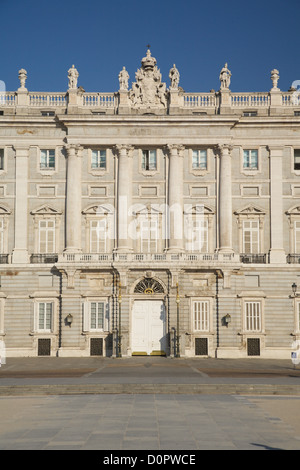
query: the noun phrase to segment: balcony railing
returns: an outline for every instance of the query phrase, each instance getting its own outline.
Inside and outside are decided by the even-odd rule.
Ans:
[[[287,257],[287,263],[292,264],[300,264],[300,254],[289,254]]]
[[[228,102],[222,99],[222,92],[212,92],[208,93],[179,93],[178,106],[188,114],[192,111],[195,114],[207,114],[205,113],[217,114],[224,105],[226,109],[231,106],[235,113],[242,113],[246,110],[261,109],[264,115],[266,108],[279,107],[285,108],[296,108],[300,108],[300,93],[291,91],[289,92],[279,92],[275,94],[271,92],[254,92],[236,93],[230,92]],[[74,104],[80,108],[90,109],[92,113],[99,114],[110,112],[117,114],[120,101],[118,92],[100,93],[78,92],[71,102],[70,97],[68,92],[33,92],[21,93],[17,92],[0,92],[0,107],[25,107],[58,109],[62,112],[63,108],[74,107]],[[126,107],[131,107],[129,98]]]
[[[206,108],[211,107],[215,108],[217,106],[218,102],[217,98],[215,93],[211,93],[207,94],[203,93],[185,93],[184,96],[184,107],[189,108]]]
[[[267,255],[265,254],[240,254],[240,260],[242,263],[249,264],[265,264],[267,261]]]
[[[83,106],[88,107],[97,107],[114,108],[116,105],[116,101],[115,94],[113,93],[85,93],[83,96]]]
[[[186,262],[189,263],[202,263],[227,262],[225,263],[234,262],[239,262],[239,255],[234,254],[208,253],[124,253],[96,254],[68,253],[63,253],[59,257],[59,262],[66,263],[72,262],[77,263],[95,263],[108,262],[106,263],[117,262],[152,263]]]
[[[45,93],[38,92],[34,93],[29,93],[29,100],[30,106],[35,107],[66,107],[67,105],[67,97],[66,93]]]
[[[251,107],[249,108],[256,107],[266,107],[270,106],[270,97],[269,93],[232,93],[231,96],[231,105],[234,107]]]
[[[35,264],[53,264],[57,262],[58,260],[58,254],[32,254],[30,258],[30,263]]]

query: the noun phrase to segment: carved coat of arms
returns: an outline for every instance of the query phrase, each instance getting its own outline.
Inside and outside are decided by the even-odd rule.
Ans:
[[[167,95],[166,84],[161,81],[162,77],[160,71],[156,65],[156,59],[152,57],[149,48],[146,57],[142,59],[142,67],[135,73],[136,82],[133,83],[129,94],[129,98],[133,107],[138,108],[142,107],[149,108],[165,108],[167,104]]]

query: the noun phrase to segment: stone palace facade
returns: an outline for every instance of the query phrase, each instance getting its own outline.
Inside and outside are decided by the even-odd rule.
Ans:
[[[69,69],[67,93],[29,92],[26,87],[27,71],[19,70],[20,88],[15,92],[1,92],[0,101],[0,339],[8,357],[37,356],[102,356],[161,355],[175,356],[290,358],[300,336],[300,102],[296,87],[284,93],[278,88],[279,72],[271,71],[272,89],[263,93],[234,93],[230,90],[231,74],[226,63],[220,74],[220,90],[206,93],[187,93],[179,86],[180,78],[175,64],[170,71],[168,89],[149,49],[130,88],[128,74],[124,66],[119,75],[119,91],[114,93],[88,93],[78,85],[78,73],[74,65]]]

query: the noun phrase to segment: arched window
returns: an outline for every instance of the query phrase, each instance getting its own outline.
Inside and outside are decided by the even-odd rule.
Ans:
[[[139,282],[136,286],[134,290],[134,293],[147,294],[162,294],[164,293],[164,289],[162,285],[156,280],[152,278],[149,278],[145,277],[144,279]]]

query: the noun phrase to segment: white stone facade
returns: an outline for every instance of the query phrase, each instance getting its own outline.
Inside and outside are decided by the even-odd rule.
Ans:
[[[274,69],[271,74],[272,90],[264,93],[233,93],[230,89],[232,75],[226,63],[220,74],[220,91],[207,93],[186,93],[179,85],[180,75],[175,65],[170,69],[168,89],[149,49],[130,89],[129,74],[124,66],[119,75],[120,89],[115,93],[87,93],[77,84],[79,75],[74,65],[68,71],[69,88],[66,93],[32,93],[26,89],[27,71],[20,69],[20,88],[15,92],[3,93],[0,98],[0,340],[4,342],[7,356],[67,356],[161,354],[184,356],[290,358],[296,341],[300,340],[300,286],[300,269],[300,102],[297,90],[283,92],[278,88],[279,72]]]

